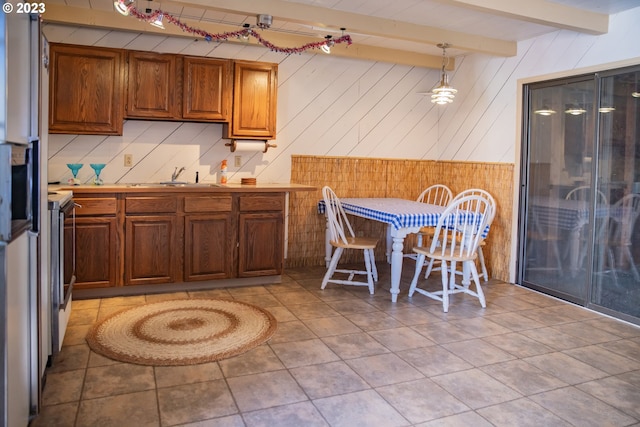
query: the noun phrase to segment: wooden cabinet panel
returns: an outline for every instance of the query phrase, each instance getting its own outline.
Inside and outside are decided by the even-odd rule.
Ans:
[[[228,60],[194,57],[183,57],[183,73],[184,83],[183,88],[182,115],[183,119],[198,120],[228,121],[231,110],[231,97],[232,91],[230,73],[232,63]]]
[[[178,200],[176,196],[143,196],[139,197],[127,197],[125,200],[125,213],[128,214],[153,213],[173,213],[177,212]]]
[[[60,45],[52,43],[50,49],[49,133],[70,134],[108,134],[121,135],[123,128],[124,67],[123,62],[123,50],[94,47],[88,48]]]
[[[235,241],[233,237],[231,213],[189,215],[185,216],[185,250],[184,281],[205,280],[228,278],[233,276],[233,245]]]
[[[232,212],[232,199],[231,195],[212,195],[210,196],[186,196],[184,202],[184,209],[185,213],[192,213],[199,212],[203,213],[210,212]]]
[[[142,52],[128,52],[128,73],[126,117],[137,118],[153,118],[168,119],[179,118],[180,107],[177,103],[177,96],[180,92],[177,83],[177,56],[170,54],[161,54]]]
[[[176,273],[180,252],[177,247],[176,230],[177,217],[170,215],[161,216],[130,216],[126,218],[125,225],[125,285],[137,285],[148,284],[171,283],[176,281]]]
[[[117,207],[116,200],[115,198],[75,198],[76,205],[75,210],[76,216],[84,216],[107,215],[115,215]]]
[[[284,210],[284,202],[285,204],[284,194],[279,193],[275,195],[260,195],[240,196],[240,212],[257,211],[280,211]]]
[[[278,275],[282,273],[283,261],[283,212],[274,212],[272,213],[244,213],[239,215],[239,243],[238,277],[251,277],[269,275]]]
[[[225,127],[227,138],[248,139],[275,139],[276,135],[277,76],[277,64],[242,61],[234,61],[234,81],[233,112],[231,124]]]
[[[117,282],[118,263],[117,258],[118,243],[117,232],[117,223],[115,217],[101,217],[97,218],[85,217],[76,217],[75,222],[76,228],[75,232],[76,252],[75,262],[76,280],[74,287],[78,289],[89,288],[98,288],[115,286]],[[71,245],[73,241],[73,219],[68,219],[65,224],[65,254],[72,254]],[[69,256],[65,256],[65,272],[72,272],[72,260]],[[68,284],[69,277],[65,279]]]

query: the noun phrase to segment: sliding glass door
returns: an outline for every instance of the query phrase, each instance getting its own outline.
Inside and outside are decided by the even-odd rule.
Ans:
[[[596,221],[591,303],[607,312],[611,311],[640,319],[640,274],[637,269],[640,258],[640,226],[638,222],[640,209],[640,67],[600,74],[600,98],[598,136],[599,143],[598,154],[596,191],[605,194],[609,203],[606,217]]]
[[[636,260],[640,261],[640,226],[636,227],[640,209],[640,158],[638,78],[640,73],[639,69],[625,69],[533,84],[525,87],[525,103],[522,168],[523,184],[521,191],[519,281],[524,285],[564,299],[640,323],[640,276]]]

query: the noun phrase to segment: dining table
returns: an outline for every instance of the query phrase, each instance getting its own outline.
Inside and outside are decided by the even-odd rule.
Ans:
[[[387,262],[391,263],[391,283],[390,290],[392,302],[397,302],[397,298],[400,291],[400,283],[404,254],[404,240],[407,235],[418,232],[422,227],[428,226],[435,227],[446,207],[442,206],[398,198],[341,198],[340,200],[345,213],[387,224],[386,243]],[[325,259],[327,266],[331,258],[332,250],[328,228],[325,239]],[[318,202],[318,212],[325,214],[324,201]]]
[[[589,223],[593,207],[589,201],[537,196],[530,199],[529,206],[529,212],[535,219],[535,223],[540,225],[547,229],[556,229],[568,232],[567,239],[570,275],[574,278],[580,269],[580,263],[584,256],[581,252],[587,248],[581,246],[582,234]],[[625,208],[615,208],[606,204],[598,204],[594,212],[595,219],[606,218],[610,216],[621,218],[624,214]]]

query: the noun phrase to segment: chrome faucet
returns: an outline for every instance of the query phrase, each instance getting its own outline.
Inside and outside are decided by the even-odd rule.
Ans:
[[[180,175],[185,169],[185,167],[181,167],[178,171],[178,167],[175,167],[174,171],[171,178],[171,181],[176,181]]]

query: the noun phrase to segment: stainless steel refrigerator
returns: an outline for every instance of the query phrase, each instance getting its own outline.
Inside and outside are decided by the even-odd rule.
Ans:
[[[42,221],[39,126],[39,99],[40,29],[38,16],[14,13],[0,13],[0,164],[0,248],[0,352],[2,359],[0,370],[3,386],[0,396],[0,425],[12,427],[26,426],[32,416],[38,412],[40,397],[40,360],[42,328],[40,314],[41,275],[40,260],[40,232]]]

